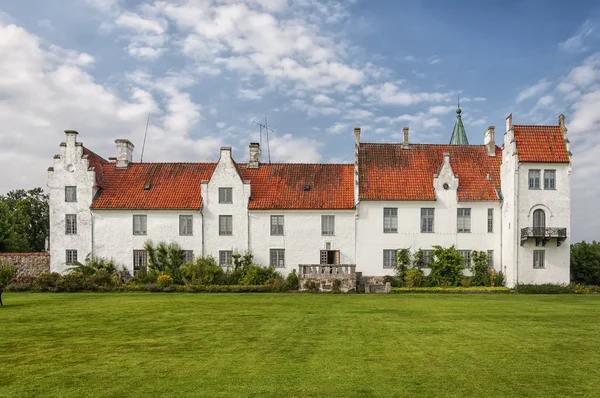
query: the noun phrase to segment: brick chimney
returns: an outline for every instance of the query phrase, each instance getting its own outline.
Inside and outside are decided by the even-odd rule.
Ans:
[[[495,142],[495,126],[489,126],[485,132],[484,133],[484,146],[486,147],[486,151],[488,156],[495,156],[496,153],[495,148],[496,147]]]
[[[134,146],[129,140],[125,139],[115,139],[116,147],[116,168],[128,168],[129,164],[132,162],[132,158]]]
[[[255,142],[249,144],[249,160],[247,166],[247,168],[258,168],[260,164],[261,157],[260,150],[260,144]]]
[[[403,143],[402,145],[403,149],[409,149],[409,127],[407,126],[403,128]]]

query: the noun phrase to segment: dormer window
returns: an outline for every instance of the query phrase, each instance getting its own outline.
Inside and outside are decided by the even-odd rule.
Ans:
[[[232,188],[228,187],[220,187],[219,190],[219,203],[223,203],[228,204],[232,203]]]

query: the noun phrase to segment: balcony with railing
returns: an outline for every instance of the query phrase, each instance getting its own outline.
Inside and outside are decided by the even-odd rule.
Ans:
[[[334,277],[344,277],[351,276],[355,275],[356,264],[302,264],[297,267],[299,267],[299,272],[298,276],[302,278],[308,278],[325,277],[329,276]]]
[[[552,239],[556,239],[557,243],[557,246],[561,246],[562,243],[566,240],[567,236],[567,228],[547,227],[527,227],[521,229],[521,247],[529,239],[535,239],[536,243],[536,247],[540,245],[545,246]]]

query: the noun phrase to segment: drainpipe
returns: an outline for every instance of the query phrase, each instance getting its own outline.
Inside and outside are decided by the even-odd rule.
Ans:
[[[91,257],[94,258],[94,215],[92,211],[90,209],[91,221]]]
[[[204,205],[204,203],[200,209],[201,221],[201,230],[202,228],[201,237],[201,249],[202,257],[205,257],[205,238],[204,240],[205,233],[205,229],[204,216],[202,210]]]
[[[514,250],[515,256],[515,279],[517,286],[519,282],[519,253],[520,237],[519,232],[520,234],[519,213],[519,162],[516,165],[516,176],[514,184],[515,184],[516,204],[515,203],[516,219],[516,231],[517,239],[515,239],[515,252]]]

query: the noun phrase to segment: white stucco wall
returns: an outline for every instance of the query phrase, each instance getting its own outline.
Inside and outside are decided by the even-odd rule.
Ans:
[[[250,248],[258,264],[269,265],[270,259],[270,249],[285,249],[285,269],[278,269],[282,274],[286,275],[294,269],[298,270],[298,264],[320,264],[320,250],[326,250],[326,242],[331,242],[331,250],[340,250],[340,264],[356,264],[355,257],[355,211],[325,210],[278,210],[276,211],[251,211],[249,216],[250,226]],[[270,229],[270,215],[284,215],[284,236],[271,236]],[[321,215],[335,215],[335,234],[331,236],[323,236],[321,228]]]
[[[520,243],[520,228],[533,227],[533,212],[537,209],[543,210],[546,216],[546,227],[567,228],[567,239],[557,248],[557,242],[554,238],[547,242],[545,246],[536,246],[535,239],[530,239],[521,246],[519,242],[517,253],[518,283],[570,283],[570,177],[571,169],[569,164],[543,163],[519,163],[518,180],[519,188],[518,223],[519,227],[518,232]],[[543,175],[545,169],[556,170],[556,189],[552,190],[543,189]],[[530,169],[541,170],[541,189],[529,189],[528,176]],[[533,250],[545,250],[545,269],[533,269]]]
[[[248,250],[248,203],[251,192],[249,183],[242,181],[232,160],[230,147],[223,147],[220,153],[220,158],[210,181],[202,184],[203,207],[202,212],[204,219],[204,254],[212,256],[218,261],[220,250],[230,250],[242,254]],[[219,215],[233,215],[233,227],[231,236],[219,235]],[[219,187],[232,187],[232,204],[219,203]]]
[[[89,169],[87,157],[83,157],[83,145],[76,142],[76,134],[68,133],[66,137],[66,143],[60,145],[60,155],[54,158],[53,170],[48,170],[48,181],[49,203],[51,272],[64,272],[70,266],[66,266],[66,250],[77,250],[78,261],[82,262],[92,249],[91,242],[91,213],[89,209],[93,197],[96,192],[95,171]],[[65,235],[65,214],[77,214],[77,235]],[[65,190],[65,186],[77,186],[77,202],[65,202]]]
[[[117,264],[123,266],[128,270],[133,271],[133,250],[144,250],[144,243],[148,240],[152,240],[154,244],[161,241],[178,243],[183,250],[193,250],[195,256],[201,256],[202,216],[200,211],[180,210],[94,210],[93,214],[94,236],[94,255],[115,260]],[[179,215],[193,215],[193,236],[179,236]],[[147,235],[133,235],[133,215],[147,215]]]

